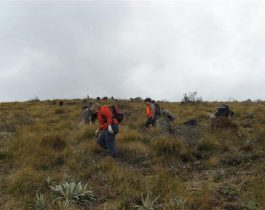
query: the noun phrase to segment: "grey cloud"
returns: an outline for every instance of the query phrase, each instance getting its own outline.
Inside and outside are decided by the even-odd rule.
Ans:
[[[265,76],[264,70],[265,60],[263,54],[265,29],[262,21],[265,17],[265,4],[261,1],[242,2],[232,1],[228,3],[224,1],[154,2],[121,2],[117,1],[109,2],[73,2],[0,2],[0,101],[19,100],[31,99],[35,94],[41,98],[83,97],[89,94],[93,96],[104,95],[127,98],[137,96],[149,96],[159,99],[180,100],[184,92],[198,91],[201,96],[208,100],[225,100],[231,97],[243,100],[247,98],[265,98],[265,93],[262,89]]]

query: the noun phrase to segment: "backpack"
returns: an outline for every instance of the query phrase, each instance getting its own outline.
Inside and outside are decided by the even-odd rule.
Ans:
[[[224,116],[228,117],[229,115],[233,116],[234,114],[235,113],[231,111],[229,106],[224,104],[223,104],[219,106],[218,105],[217,110],[218,110],[216,114],[216,116]]]
[[[161,116],[161,110],[159,104],[158,104],[155,102],[153,102],[153,103],[155,107],[155,116]]]
[[[94,124],[97,119],[97,113],[91,113],[91,117],[90,115],[91,119],[91,120]]]
[[[114,120],[115,119],[120,123],[121,123],[124,117],[124,115],[117,110],[116,106],[112,105],[111,107],[110,105],[110,109],[113,115]]]

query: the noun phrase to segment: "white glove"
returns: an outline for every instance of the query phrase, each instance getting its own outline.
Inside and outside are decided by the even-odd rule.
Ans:
[[[99,129],[98,128],[95,132],[95,135],[98,136]]]
[[[108,125],[108,131],[111,135],[112,134],[114,133],[111,125]]]

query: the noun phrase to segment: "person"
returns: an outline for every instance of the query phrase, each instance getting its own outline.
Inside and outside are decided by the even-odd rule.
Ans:
[[[160,118],[161,116],[161,110],[159,105],[155,100],[151,100],[151,103],[154,105],[155,109],[155,116],[156,120]]]
[[[83,120],[84,124],[86,124],[90,123],[91,125],[91,115],[92,113],[89,106],[87,105],[86,104],[83,108],[83,113],[82,111],[81,119]]]
[[[88,124],[89,122],[90,126],[93,122],[94,124],[97,118],[97,114],[92,112],[91,110],[92,104],[91,102],[89,105],[84,105],[83,110],[81,117],[82,121],[83,119],[84,124]]]
[[[98,103],[94,103],[91,108],[92,112],[97,113],[97,117],[99,122],[99,127],[95,132],[95,133],[97,137],[97,142],[99,146],[106,150],[113,156],[111,157],[118,157],[116,148],[115,139],[115,138],[119,131],[119,125],[118,120],[113,117],[113,114],[109,106],[102,106]],[[99,135],[99,132],[101,132],[101,135]]]
[[[91,112],[91,122],[94,123],[96,122],[97,118],[97,113]]]
[[[217,112],[215,113],[215,117],[233,117],[235,113],[232,111],[231,111],[229,106],[225,104],[222,104],[217,107]]]
[[[118,113],[122,113],[122,104],[120,104],[118,100],[114,100],[114,102],[112,106],[114,107],[117,112]]]
[[[152,102],[151,98],[147,98],[144,100],[146,104],[146,114],[147,120],[145,124],[146,129],[147,128],[150,127],[155,127],[156,125],[156,121],[155,106]]]

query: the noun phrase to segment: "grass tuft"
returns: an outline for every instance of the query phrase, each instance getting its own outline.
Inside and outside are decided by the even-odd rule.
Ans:
[[[56,151],[60,151],[64,149],[66,146],[66,142],[60,135],[56,134],[50,134],[52,135],[47,135],[43,137],[41,141],[40,146],[44,148],[51,148]]]

